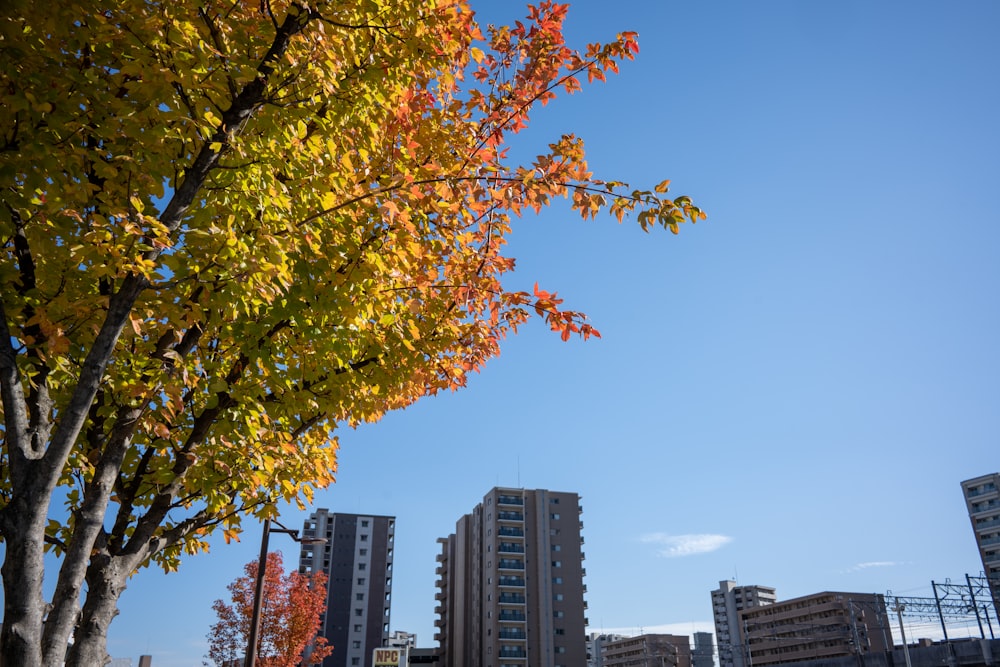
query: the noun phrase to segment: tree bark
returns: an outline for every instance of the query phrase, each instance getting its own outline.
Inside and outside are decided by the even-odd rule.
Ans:
[[[65,667],[101,667],[110,661],[106,646],[108,629],[111,622],[118,613],[117,602],[119,597],[125,589],[128,571],[121,559],[102,553],[93,555],[86,575],[88,592],[79,623],[74,634],[74,642],[70,648],[65,661]],[[45,667],[61,667],[62,663],[54,660],[47,661]]]
[[[43,557],[47,502],[40,508],[32,506],[21,498],[9,505],[4,516],[3,530],[6,553],[1,571],[4,587],[4,615],[2,632],[0,636],[4,652],[0,655],[0,667],[17,667],[42,664],[41,645],[42,624],[45,608],[42,586],[44,572]]]

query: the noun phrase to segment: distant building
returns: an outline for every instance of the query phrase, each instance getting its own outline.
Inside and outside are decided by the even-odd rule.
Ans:
[[[838,592],[823,592],[755,608],[744,609],[740,614],[744,632],[743,637],[749,647],[749,660],[753,667],[872,653],[881,653],[892,648],[891,634],[883,597],[877,594]]]
[[[417,638],[416,634],[397,630],[398,631],[393,631],[387,640],[385,646],[397,648],[411,648],[416,647]]]
[[[690,637],[665,634],[645,634],[605,643],[602,648],[603,667],[691,667]]]
[[[692,661],[693,667],[714,667],[714,653],[713,634],[709,632],[696,632],[693,634],[694,640],[694,647],[692,653]]]
[[[719,589],[712,591],[711,595],[720,667],[746,667],[746,648],[742,639],[739,615],[740,610],[775,604],[776,599],[776,589],[771,587],[757,586],[737,586],[735,581],[720,581]]]
[[[1000,473],[993,473],[962,482],[963,493],[966,501],[970,519],[981,557],[984,572],[989,584],[995,608],[1000,610]]]
[[[587,667],[603,667],[602,654],[602,647],[609,642],[627,638],[625,635],[599,633],[593,632],[587,635],[586,649],[587,653]]]
[[[305,573],[323,571],[328,575],[327,606],[321,621],[322,634],[334,648],[332,654],[323,661],[323,667],[371,667],[374,649],[386,645],[389,633],[395,517],[337,513],[319,508],[305,521],[302,534],[304,539],[300,557],[299,571]],[[324,538],[326,544],[307,544],[307,538]]]
[[[579,667],[586,664],[584,577],[579,495],[572,493],[494,487],[472,511],[457,521],[455,533],[439,540],[443,551],[438,555],[437,634],[442,667]]]

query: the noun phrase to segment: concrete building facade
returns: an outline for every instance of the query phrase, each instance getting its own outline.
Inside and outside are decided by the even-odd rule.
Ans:
[[[602,648],[602,659],[603,667],[691,667],[691,653],[689,637],[664,634],[644,634],[605,643]]]
[[[323,667],[371,667],[373,650],[386,644],[389,638],[395,517],[357,514],[333,513],[326,509],[317,509],[304,523],[302,534],[304,541],[314,538],[326,539],[324,544],[303,544],[300,556],[299,571],[303,573],[322,571],[328,575],[327,604],[321,622],[322,634],[333,647],[333,652],[323,663]]]
[[[883,652],[892,648],[891,633],[883,596],[878,594],[839,592],[822,592],[739,612],[750,662],[754,667]]]
[[[603,667],[602,652],[602,648],[607,643],[627,638],[625,635],[593,632],[587,635],[586,649],[587,655],[587,667]]]
[[[586,664],[584,560],[580,498],[574,493],[494,487],[472,511],[457,521],[455,533],[439,540],[436,622],[441,664],[446,667],[575,667]]]
[[[776,588],[755,585],[739,586],[733,580],[720,581],[719,589],[712,591],[713,620],[715,625],[720,667],[746,667],[746,647],[743,639],[739,611],[774,604],[776,600]]]
[[[994,473],[961,482],[963,493],[983,566],[983,571],[987,579],[994,603],[994,608],[1000,610],[1000,473]]]

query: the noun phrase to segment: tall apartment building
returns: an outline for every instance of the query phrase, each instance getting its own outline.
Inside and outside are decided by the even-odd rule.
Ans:
[[[605,644],[602,649],[603,667],[691,667],[691,658],[690,641],[688,637],[665,634],[644,634],[635,637],[625,638]]]
[[[304,523],[302,538],[324,538],[325,544],[303,544],[300,557],[299,571],[305,573],[321,571],[328,575],[327,604],[321,622],[323,635],[333,647],[333,653],[323,661],[323,667],[371,667],[374,648],[386,645],[389,635],[395,517],[353,514],[334,513],[319,508]]]
[[[742,638],[739,614],[740,610],[774,604],[776,600],[776,588],[752,585],[748,586],[737,586],[734,581],[720,581],[720,587],[711,593],[720,667],[747,667],[745,643]]]
[[[576,667],[586,664],[585,594],[579,495],[572,493],[494,487],[472,511],[458,520],[454,534],[438,540],[443,549],[438,556],[437,634],[442,667]]]
[[[1000,610],[1000,473],[993,473],[962,482],[963,493],[981,557],[984,572],[989,584],[995,608]]]
[[[749,648],[749,661],[755,667],[829,658],[844,657],[868,653],[881,653],[893,647],[883,596],[878,594],[835,592],[822,592],[740,612],[744,627],[744,638]]]
[[[708,632],[693,632],[694,646],[692,653],[692,661],[693,667],[715,667],[714,658],[714,645],[712,633]]]

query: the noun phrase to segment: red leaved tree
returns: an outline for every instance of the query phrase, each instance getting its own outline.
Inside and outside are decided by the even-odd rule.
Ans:
[[[265,575],[257,655],[257,664],[261,667],[291,667],[321,663],[332,651],[325,638],[317,636],[321,614],[325,609],[327,577],[322,573],[316,573],[310,577],[294,572],[285,576],[281,552],[268,553]],[[238,578],[228,586],[232,599],[232,605],[217,599],[213,606],[220,620],[209,631],[209,658],[217,665],[237,663],[245,657],[248,642],[258,564],[256,560],[245,565],[245,575]]]

